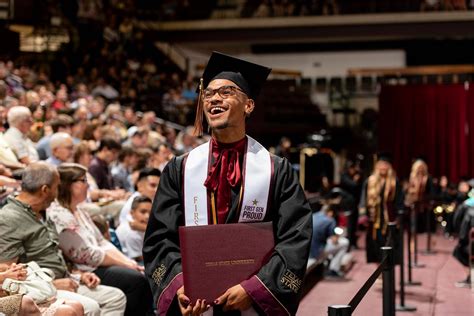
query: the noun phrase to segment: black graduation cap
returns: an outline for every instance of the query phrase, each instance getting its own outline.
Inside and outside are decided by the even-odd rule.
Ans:
[[[262,87],[271,71],[271,68],[266,67],[217,52],[213,52],[210,58],[202,76],[203,82],[203,88],[204,90],[213,79],[225,79],[230,80],[240,87],[250,98],[255,99],[258,95]]]
[[[216,79],[226,79],[235,83],[250,99],[256,99],[262,87],[271,71],[271,68],[266,67],[227,55],[217,52],[213,52],[203,73],[197,92],[200,92],[208,86],[210,82]],[[195,123],[195,131],[198,135],[202,133],[202,108],[201,97],[199,97]]]
[[[421,161],[423,161],[426,165],[428,162],[428,160],[426,156],[424,155],[416,155],[413,159],[412,161],[413,163],[420,160]]]
[[[392,155],[388,152],[378,152],[376,156],[376,160],[379,161],[385,161],[389,163],[392,163],[393,157],[392,159]]]

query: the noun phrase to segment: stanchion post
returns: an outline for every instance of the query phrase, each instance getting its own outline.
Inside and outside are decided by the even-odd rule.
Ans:
[[[413,265],[412,258],[412,239],[413,215],[414,211],[413,206],[412,204],[408,209],[409,214],[408,215],[408,219],[409,223],[407,231],[407,241],[408,263],[408,281],[405,285],[412,286],[416,286],[421,285],[421,282],[415,281],[412,280],[412,269]]]
[[[428,255],[437,253],[431,249],[431,242],[432,234],[431,230],[432,218],[432,208],[430,207],[425,208],[425,210],[426,213],[425,216],[427,236],[427,239],[426,250],[422,253]]]
[[[405,305],[404,277],[404,222],[405,216],[404,218],[405,213],[403,209],[398,211],[399,231],[399,250],[396,255],[399,256],[400,280],[400,304],[396,306],[396,311],[416,311],[416,307]]]
[[[395,295],[394,268],[394,264],[393,247],[381,247],[382,254],[383,254],[382,258],[386,258],[385,263],[382,274],[383,282],[382,286],[383,288],[383,316],[395,316]]]
[[[385,245],[385,246],[394,247],[396,235],[396,228],[397,224],[394,222],[389,222],[388,225],[389,239],[390,243]]]
[[[418,268],[422,268],[426,265],[422,264],[419,264],[417,258],[418,251],[417,242],[418,238],[416,237],[418,236],[417,231],[417,214],[419,213],[417,209],[415,208],[412,212],[411,216],[412,216],[411,228],[412,232],[414,248],[413,251],[413,263],[412,267]]]
[[[352,310],[350,306],[348,305],[332,305],[328,307],[328,316],[351,316],[352,314]]]

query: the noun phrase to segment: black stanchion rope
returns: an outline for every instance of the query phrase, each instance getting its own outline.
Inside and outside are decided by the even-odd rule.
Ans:
[[[351,306],[351,310],[354,311],[358,305],[367,293],[381,273],[385,266],[386,265],[387,257],[384,257],[381,262],[377,268],[367,280],[352,299],[348,305]]]

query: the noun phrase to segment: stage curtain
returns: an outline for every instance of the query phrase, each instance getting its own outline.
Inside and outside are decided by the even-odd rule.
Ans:
[[[469,125],[474,132],[474,123],[472,103],[468,110],[468,102],[474,102],[468,98],[469,90],[462,84],[441,85],[427,84],[420,85],[409,85],[383,86],[379,98],[379,109],[380,113],[378,125],[379,145],[379,150],[391,152],[394,159],[394,166],[400,179],[408,177],[413,157],[423,157],[427,159],[430,171],[434,176],[446,175],[451,181],[457,181],[464,176],[471,176],[468,163],[474,155],[474,140],[468,135]]]
[[[474,84],[471,83],[468,87],[467,95],[467,118],[468,122],[467,124],[468,136],[467,140],[468,156],[468,171],[470,176],[474,178]]]

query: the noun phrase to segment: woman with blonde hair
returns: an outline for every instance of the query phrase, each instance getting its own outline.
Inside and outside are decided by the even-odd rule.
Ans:
[[[425,211],[429,211],[426,204],[429,200],[434,191],[432,178],[429,175],[428,170],[428,166],[424,160],[419,158],[414,161],[412,165],[408,183],[408,187],[406,192],[405,205],[413,207],[417,215],[417,231],[421,232],[425,230],[426,220],[426,215]],[[433,223],[432,227],[435,227]]]
[[[359,205],[360,213],[368,215],[368,227],[366,237],[366,250],[367,262],[381,262],[381,254],[380,247],[385,246],[388,230],[388,223],[396,220],[398,209],[403,209],[403,192],[401,186],[396,178],[396,174],[392,166],[391,160],[389,154],[379,154],[372,173],[364,184]]]
[[[406,205],[410,205],[414,203],[421,202],[424,200],[426,193],[430,193],[430,186],[431,180],[428,173],[428,167],[425,161],[421,159],[416,159],[412,165],[409,180],[406,199]]]

